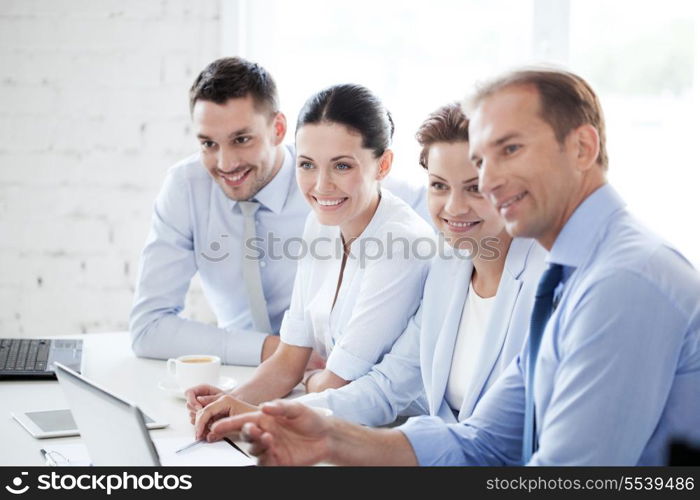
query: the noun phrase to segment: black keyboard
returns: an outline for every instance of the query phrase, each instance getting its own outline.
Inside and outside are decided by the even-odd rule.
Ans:
[[[42,371],[46,370],[51,344],[51,340],[47,339],[0,339],[0,370],[11,371]]]

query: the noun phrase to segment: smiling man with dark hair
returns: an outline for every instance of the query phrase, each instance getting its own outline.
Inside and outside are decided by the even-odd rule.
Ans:
[[[244,278],[244,238],[246,217],[240,203],[255,198],[261,208],[254,214],[256,235],[265,239],[270,232],[284,241],[302,234],[308,207],[296,187],[294,176],[294,151],[283,144],[287,128],[286,118],[278,109],[277,91],[271,76],[258,65],[240,58],[223,58],[210,63],[196,79],[190,91],[190,105],[194,130],[202,150],[171,168],[154,206],[151,231],[142,255],[135,299],[130,320],[133,350],[141,357],[166,358],[192,353],[218,354],[225,363],[255,365],[273,353],[279,340],[277,336],[283,313],[288,308],[296,263],[288,259],[275,260],[263,257],[258,263],[258,284],[249,285]],[[180,318],[187,289],[195,273],[199,273],[205,293],[218,321],[218,327]]]

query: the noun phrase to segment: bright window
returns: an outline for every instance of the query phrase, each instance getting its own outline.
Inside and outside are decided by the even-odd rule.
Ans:
[[[237,53],[261,63],[273,73],[279,85],[284,110],[293,128],[298,110],[309,95],[334,83],[353,82],[364,84],[380,96],[393,114],[397,126],[394,144],[396,159],[394,173],[422,183],[425,177],[417,164],[418,148],[412,135],[428,113],[444,103],[463,98],[476,82],[513,66],[543,62],[560,64],[587,78],[600,96],[606,114],[611,183],[623,194],[632,211],[700,267],[699,210],[694,200],[700,179],[700,161],[693,156],[692,144],[698,140],[700,108],[700,42],[697,35],[700,24],[700,8],[695,1],[585,0],[447,0],[387,2],[372,0],[338,2],[315,0],[240,0],[230,5],[236,15],[225,17],[226,53]]]

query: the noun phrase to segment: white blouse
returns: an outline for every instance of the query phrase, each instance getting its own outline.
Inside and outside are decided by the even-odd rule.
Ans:
[[[482,298],[475,292],[472,284],[470,284],[462,314],[453,353],[452,362],[446,390],[446,399],[451,408],[456,411],[460,411],[467,389],[471,386],[475,371],[479,365],[478,358],[484,351],[483,344],[488,341],[487,328],[496,297]]]
[[[431,226],[406,203],[383,188],[382,195],[376,211],[365,230],[351,245],[335,305],[333,303],[337,288],[343,253],[343,247],[339,226],[322,226],[312,212],[307,219],[303,239],[305,248],[309,250],[299,262],[289,310],[285,313],[280,332],[281,340],[287,344],[313,348],[326,359],[326,368],[345,380],[355,380],[369,371],[393,345],[417,310],[430,261],[430,250],[435,248],[435,233]]]

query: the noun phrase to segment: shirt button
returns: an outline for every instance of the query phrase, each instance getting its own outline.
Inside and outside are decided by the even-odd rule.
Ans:
[[[265,261],[260,261],[260,267],[264,268],[267,265]]]

